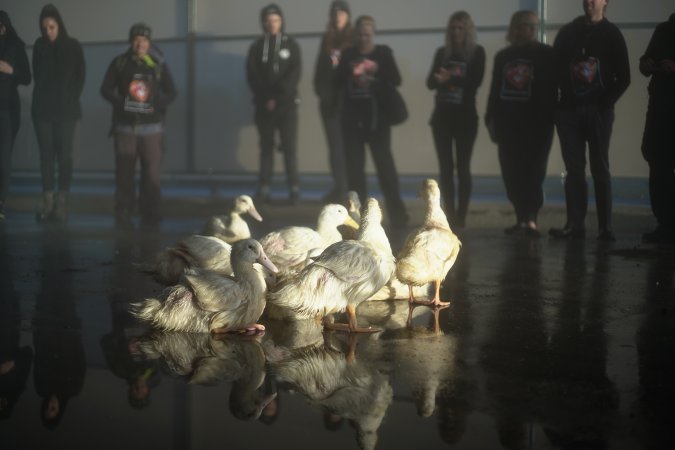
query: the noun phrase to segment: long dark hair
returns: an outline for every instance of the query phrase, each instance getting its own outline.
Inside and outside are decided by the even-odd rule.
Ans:
[[[331,11],[331,15],[326,27],[326,31],[324,35],[324,50],[329,51],[333,49],[338,49],[343,50],[353,45],[354,29],[351,22],[351,15],[343,30],[338,30],[335,23],[336,21],[336,16],[337,10]]]

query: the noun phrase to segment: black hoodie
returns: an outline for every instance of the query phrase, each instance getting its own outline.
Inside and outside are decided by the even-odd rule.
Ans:
[[[269,100],[276,100],[278,110],[282,111],[295,105],[298,93],[297,88],[301,73],[301,60],[300,49],[295,40],[283,32],[283,21],[282,28],[279,34],[271,36],[266,33],[252,44],[248,52],[246,68],[247,81],[253,93],[256,106],[261,107]],[[264,29],[264,20],[268,14],[277,14],[283,18],[281,10],[276,4],[270,4],[261,10],[261,23]]]
[[[28,85],[31,81],[31,76],[29,63],[25,47],[25,43],[20,39],[12,25],[8,13],[0,9],[0,24],[4,25],[6,29],[5,35],[0,36],[0,60],[4,61],[13,67],[13,74],[9,75],[4,73],[0,73],[0,110],[4,111],[9,110],[11,115],[13,128],[18,129],[18,121],[20,118],[20,104],[17,85]]]
[[[32,104],[32,112],[33,120],[73,120],[81,118],[80,96],[84,87],[85,75],[85,63],[82,47],[77,40],[69,36],[59,12],[53,5],[49,4],[42,8],[39,20],[40,30],[43,19],[52,18],[56,21],[59,27],[58,38],[52,43],[44,34],[35,41],[32,61],[33,65],[34,85]]]
[[[554,45],[556,60],[556,72],[560,89],[560,104],[564,107],[579,105],[597,104],[602,107],[612,107],[630,85],[630,68],[626,43],[618,27],[604,18],[598,23],[589,24],[585,17],[581,16],[561,28],[556,37]]]

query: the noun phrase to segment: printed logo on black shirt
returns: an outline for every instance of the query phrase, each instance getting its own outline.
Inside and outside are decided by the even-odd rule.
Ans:
[[[532,93],[532,84],[534,77],[534,67],[531,60],[516,59],[505,64],[503,71],[503,80],[500,95],[500,99],[508,101],[530,101]]]
[[[572,92],[578,97],[584,97],[603,88],[600,68],[600,61],[594,57],[589,57],[589,58],[572,62],[571,66]]]
[[[146,114],[149,114],[155,111],[151,103],[152,99],[152,77],[147,74],[135,74],[132,79],[129,85],[127,95],[124,102],[124,111]]]
[[[439,91],[438,100],[445,103],[456,104],[462,104],[464,93],[464,88],[460,86],[453,84],[453,80],[464,79],[466,78],[467,70],[466,62],[448,59],[443,65],[444,68],[449,71],[451,75],[450,78],[449,83],[443,90]]]

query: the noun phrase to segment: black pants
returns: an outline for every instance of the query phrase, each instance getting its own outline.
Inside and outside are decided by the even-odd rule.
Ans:
[[[548,160],[553,137],[553,125],[552,123],[544,129],[530,130],[524,130],[519,127],[513,127],[508,136],[504,136],[500,141],[498,147],[498,152],[502,175],[507,195],[514,207],[517,223],[536,222],[538,213],[543,204],[544,197],[542,184],[545,178]]]
[[[4,203],[7,197],[11,172],[12,147],[13,141],[12,125],[10,112],[6,110],[4,111],[0,110],[0,203]]]
[[[652,210],[660,228],[675,233],[675,117],[672,105],[662,108],[649,108],[646,119],[642,145],[642,152],[649,165],[649,189]]]
[[[54,191],[57,187],[60,192],[69,193],[72,180],[73,168],[73,145],[76,120],[48,121],[35,119],[34,124],[40,155],[42,182],[43,191]]]
[[[614,111],[612,107],[601,109],[595,104],[556,111],[556,124],[560,141],[562,155],[566,168],[565,189],[567,213],[567,228],[584,229],[588,202],[588,190],[585,171],[586,163],[586,143],[588,143],[588,158],[594,186],[599,231],[611,230],[612,199],[611,178],[609,166],[609,148],[614,118]]]
[[[294,105],[284,110],[267,111],[262,107],[258,107],[255,114],[255,120],[259,135],[260,156],[259,177],[259,186],[270,186],[274,171],[275,134],[278,130],[280,142],[279,149],[283,154],[288,186],[293,189],[297,189],[299,182],[297,163],[297,150],[298,118],[297,107]]]
[[[467,112],[466,114],[444,115],[435,113],[431,123],[434,142],[439,163],[440,181],[440,186],[445,206],[445,211],[451,226],[464,226],[468,210],[472,187],[472,177],[470,167],[474,143],[477,135],[478,118],[476,112]],[[454,175],[457,170],[457,198],[455,201],[455,186]]]
[[[329,152],[329,165],[333,179],[334,185],[332,190],[336,193],[346,193],[347,189],[347,181],[344,142],[341,123],[341,115],[339,110],[338,112],[334,106],[321,103],[320,108],[321,117]]]
[[[368,195],[365,167],[366,159],[366,144],[370,147],[371,153],[380,185],[385,201],[387,213],[391,223],[396,226],[406,225],[409,217],[401,197],[398,175],[391,149],[391,126],[381,124],[373,130],[367,120],[354,120],[354,117],[344,117],[342,121],[346,161],[348,186],[350,190],[356,191],[364,202]]]

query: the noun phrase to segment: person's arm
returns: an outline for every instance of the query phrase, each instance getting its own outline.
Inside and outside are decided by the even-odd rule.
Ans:
[[[14,68],[14,73],[13,75],[14,83],[18,85],[29,85],[32,80],[29,61],[24,45],[18,45],[17,48],[16,61],[16,65]]]
[[[381,48],[382,55],[377,72],[376,71],[375,77],[378,82],[385,83],[395,86],[401,86],[402,79],[391,48],[387,46],[382,46]]]
[[[639,69],[642,74],[647,77],[651,76],[654,73],[659,71],[658,61],[659,57],[659,52],[658,48],[661,43],[663,38],[662,34],[663,26],[658,24],[652,35],[644,54],[641,56],[640,61]]]
[[[73,48],[75,65],[73,74],[74,78],[72,82],[78,97],[79,98],[83,90],[85,82],[86,70],[86,65],[82,46],[80,44],[78,41],[73,39]]]
[[[279,81],[279,98],[287,98],[295,93],[300,80],[302,70],[302,66],[300,49],[297,43],[294,39],[289,38],[289,48],[291,53],[288,70],[283,75]]]
[[[486,111],[484,119],[490,133],[490,137],[493,142],[495,141],[494,134],[494,116],[499,96],[499,90],[502,83],[502,77],[503,63],[501,60],[502,53],[500,52],[495,55],[493,67],[492,76]]]
[[[120,94],[118,89],[117,82],[118,60],[122,57],[118,56],[111,62],[104,76],[100,90],[102,97],[112,104],[115,109],[122,109],[124,100]]]
[[[630,74],[630,65],[628,55],[627,47],[623,36],[617,27],[613,45],[611,47],[613,53],[612,57],[613,61],[614,72],[612,88],[608,94],[607,100],[613,105],[625,92],[630,84],[631,79]]]
[[[156,94],[155,103],[154,107],[159,110],[163,110],[176,99],[177,93],[173,79],[167,64],[162,64],[162,71],[160,83],[160,88]]]
[[[443,56],[443,48],[439,48],[435,53],[429,73],[426,82],[426,84],[429,90],[433,90],[437,89],[440,85],[435,75],[439,70]]]

